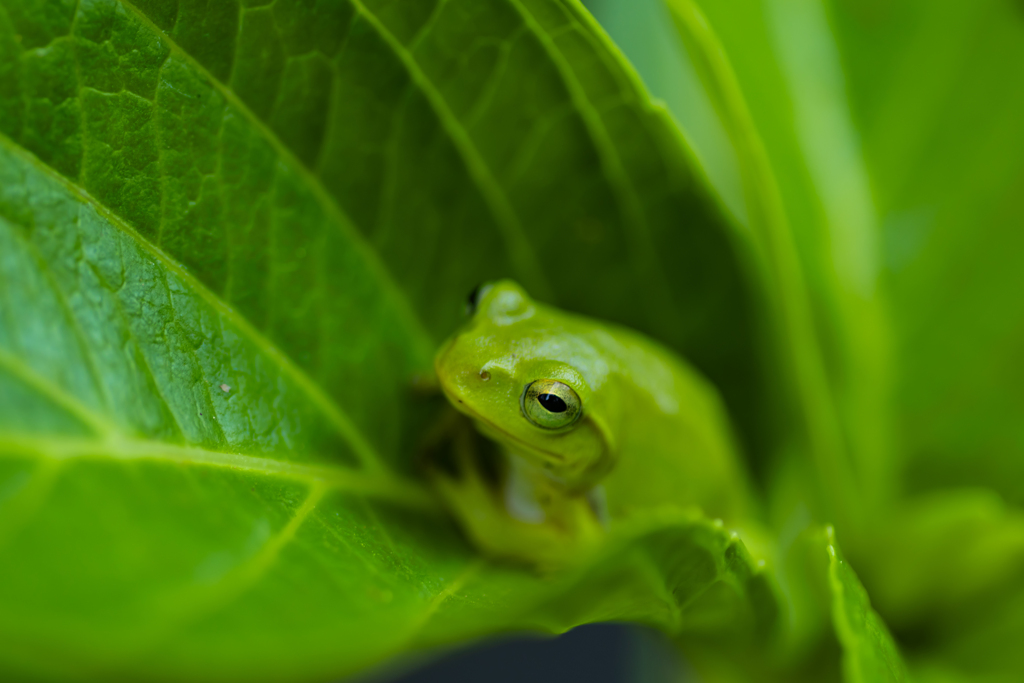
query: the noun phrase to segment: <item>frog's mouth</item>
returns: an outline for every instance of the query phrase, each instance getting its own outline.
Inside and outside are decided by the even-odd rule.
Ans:
[[[496,426],[491,422],[478,417],[474,415],[471,415],[486,432],[492,433],[494,437],[516,443],[517,447],[526,452],[538,455],[540,460],[549,460],[561,463],[565,460],[563,455],[548,451],[526,442]]]

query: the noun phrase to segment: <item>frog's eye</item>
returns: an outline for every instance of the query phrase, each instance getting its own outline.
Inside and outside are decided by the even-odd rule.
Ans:
[[[541,379],[533,382],[526,387],[521,398],[522,412],[531,423],[539,427],[550,429],[562,428],[573,424],[579,417],[582,411],[582,404],[577,394],[570,386],[555,380]]]
[[[465,310],[466,315],[470,317],[474,315],[477,309],[479,302],[490,288],[491,285],[487,283],[480,283],[473,288],[468,295]]]

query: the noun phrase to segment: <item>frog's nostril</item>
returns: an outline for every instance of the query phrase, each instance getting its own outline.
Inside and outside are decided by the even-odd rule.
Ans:
[[[491,377],[490,373],[486,370],[480,370],[479,374],[479,378],[483,381],[489,381]]]

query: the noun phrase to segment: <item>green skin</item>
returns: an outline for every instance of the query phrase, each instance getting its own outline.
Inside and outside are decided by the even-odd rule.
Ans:
[[[516,283],[504,280],[484,287],[476,297],[475,310],[467,324],[441,347],[434,364],[443,391],[454,407],[469,417],[481,433],[498,443],[506,461],[503,479],[497,490],[481,472],[467,438],[453,441],[462,476],[455,478],[434,471],[436,487],[470,538],[486,553],[543,567],[558,567],[572,562],[619,520],[641,510],[669,505],[701,508],[706,515],[732,523],[746,515],[744,475],[731,443],[727,419],[714,388],[676,355],[636,332],[534,303]],[[523,403],[525,388],[536,380],[556,380],[572,388],[581,403],[582,413],[573,424],[555,429],[538,426],[527,417]]]

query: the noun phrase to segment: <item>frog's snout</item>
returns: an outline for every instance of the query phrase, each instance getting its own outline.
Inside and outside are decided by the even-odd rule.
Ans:
[[[471,394],[475,385],[481,382],[484,373],[490,380],[490,374],[482,369],[458,360],[460,356],[457,351],[458,343],[458,335],[449,339],[436,354],[434,364],[435,371],[443,391],[453,403],[461,403],[464,395]]]

